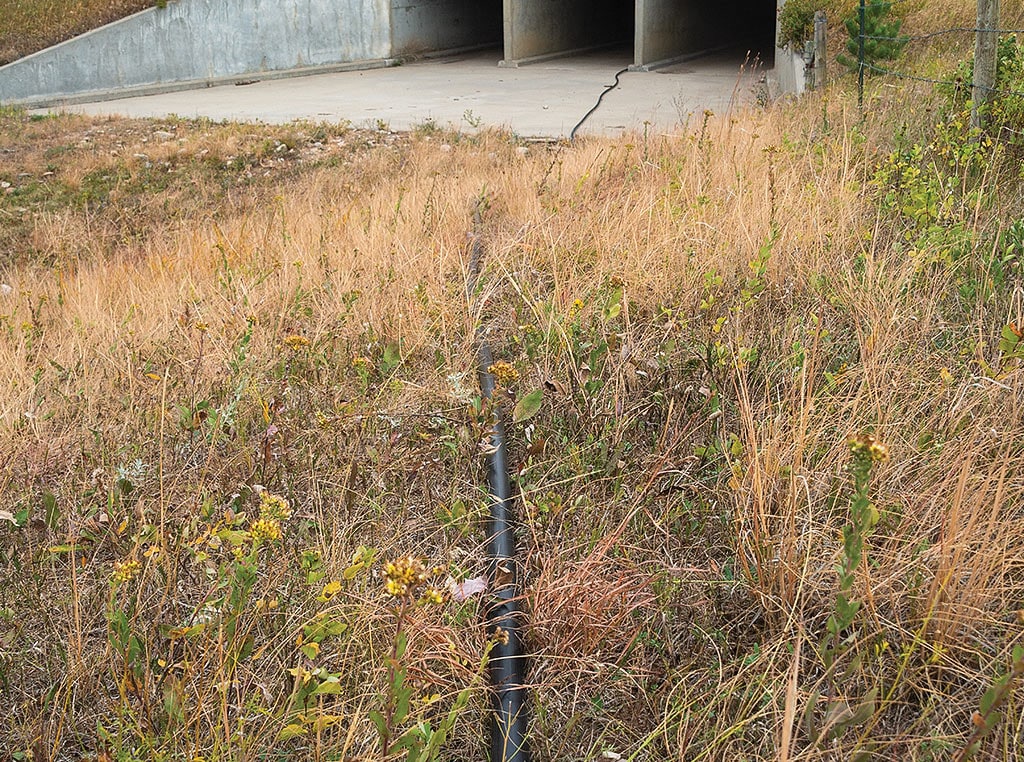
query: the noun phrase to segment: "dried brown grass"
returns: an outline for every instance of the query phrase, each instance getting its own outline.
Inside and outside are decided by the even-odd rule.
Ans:
[[[7,751],[35,748],[38,758],[106,750],[94,731],[130,706],[159,704],[158,675],[121,699],[103,614],[112,564],[149,546],[132,533],[155,524],[168,551],[182,547],[174,532],[255,482],[288,495],[298,510],[280,553],[268,558],[253,598],[280,598],[282,613],[252,619],[261,656],[232,674],[216,640],[199,640],[180,679],[192,711],[176,731],[141,725],[166,753],[254,759],[274,749],[308,759],[373,754],[371,710],[384,681],[394,618],[373,574],[360,575],[337,605],[351,629],[321,660],[346,674],[346,691],[317,705],[344,720],[303,741],[278,742],[300,626],[322,607],[303,592],[297,552],[318,548],[330,578],[339,577],[359,544],[378,547],[382,558],[412,552],[472,575],[483,569],[478,428],[465,408],[474,387],[474,326],[485,324],[496,352],[520,368],[519,393],[546,386],[545,403],[530,429],[511,427],[513,457],[522,498],[535,751],[538,759],[594,759],[606,750],[636,759],[832,759],[867,749],[886,758],[931,759],[963,744],[979,697],[1003,666],[1020,628],[1021,375],[995,348],[1002,325],[1022,319],[1019,280],[976,304],[955,300],[956,271],[923,267],[906,253],[898,230],[874,210],[868,179],[889,142],[889,122],[880,116],[863,124],[838,94],[829,104],[826,130],[819,102],[712,119],[704,130],[520,150],[505,135],[422,135],[361,151],[341,166],[306,169],[273,186],[246,186],[249,202],[186,210],[125,239],[91,236],[98,220],[119,231],[105,211],[56,210],[33,221],[34,254],[5,266],[0,353],[0,489],[10,510],[31,509],[26,527],[0,529],[4,558],[5,694],[13,711]],[[871,492],[882,517],[857,576],[856,595],[864,604],[849,648],[862,659],[837,690],[850,701],[879,685],[876,712],[832,744],[811,744],[803,722],[810,696],[830,684],[820,658],[825,622],[833,608],[849,500],[846,439],[867,429],[889,445],[893,458],[876,473]],[[475,617],[450,605],[411,624],[410,673],[423,692],[449,701],[470,679],[485,636]],[[200,603],[205,587],[188,564],[151,561],[137,587],[138,619],[155,654],[165,644],[145,622],[176,624]],[[476,299],[466,304],[467,233],[481,198],[486,256]],[[222,409],[234,399],[234,421],[216,432],[184,428],[175,409],[203,399]],[[453,756],[480,755],[481,690],[453,742]],[[1018,705],[985,751],[1005,760],[1019,755]],[[776,229],[758,296],[745,298],[749,266]],[[116,475],[137,460],[147,467],[130,499],[116,493]],[[979,234],[1022,210],[1003,207],[974,218]],[[231,127],[203,138],[210,150],[230,155]],[[61,515],[50,525],[38,508],[46,492],[57,497]],[[606,313],[612,283],[622,283],[621,313]],[[300,353],[282,346],[288,334],[310,340]],[[352,360],[366,357],[375,370],[365,379]],[[84,178],[95,157],[65,169]],[[238,348],[250,320],[254,326],[246,356]],[[398,364],[383,363],[389,344],[400,348]],[[761,359],[740,362],[739,350],[752,347]]]

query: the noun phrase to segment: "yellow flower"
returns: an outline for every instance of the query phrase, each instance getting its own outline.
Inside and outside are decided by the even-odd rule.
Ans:
[[[519,380],[519,374],[516,368],[510,363],[501,359],[488,367],[488,372],[494,376],[496,382],[499,386],[506,387],[514,383]]]
[[[395,597],[414,596],[417,590],[425,581],[427,577],[427,571],[421,560],[410,555],[387,563],[384,568],[385,582],[385,587],[388,593]]]
[[[259,518],[253,522],[250,528],[250,533],[255,541],[276,541],[280,539],[282,535],[282,531],[280,523],[276,518]]]
[[[111,578],[114,583],[119,584],[127,582],[134,578],[141,569],[141,563],[135,559],[128,559],[124,561],[115,563]]]
[[[290,517],[292,512],[288,502],[284,497],[265,491],[260,493],[260,518],[267,519],[285,520]]]
[[[426,589],[420,599],[420,603],[423,605],[437,605],[443,603],[443,597],[440,591],[432,586]]]
[[[309,340],[303,336],[297,334],[293,334],[284,338],[283,342],[287,347],[293,351],[297,351],[300,349],[309,345]]]
[[[889,459],[889,452],[887,446],[877,441],[872,441],[869,447],[869,454],[873,462],[882,462]]]
[[[873,462],[883,462],[889,459],[889,452],[887,446],[876,440],[874,436],[870,435],[861,435],[850,440],[849,444],[851,451],[856,458],[861,458]]]

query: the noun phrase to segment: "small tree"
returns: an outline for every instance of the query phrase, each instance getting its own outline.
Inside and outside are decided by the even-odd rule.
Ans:
[[[885,0],[872,0],[864,4],[863,63],[869,73],[873,64],[896,59],[910,39],[899,34],[903,20],[892,15],[892,3]],[[836,58],[840,64],[854,71],[859,70],[861,51],[861,31],[860,16],[861,10],[858,6],[844,21],[848,36],[846,47],[847,54],[841,54]]]

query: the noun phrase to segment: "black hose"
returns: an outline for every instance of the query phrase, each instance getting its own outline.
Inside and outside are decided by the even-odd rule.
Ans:
[[[513,501],[508,472],[507,453],[502,406],[495,403],[487,457],[490,512],[488,528],[489,584],[492,596],[485,613],[489,635],[497,639],[489,660],[493,710],[490,721],[490,762],[528,762],[526,689],[525,684],[526,660],[520,628],[522,616],[518,594],[518,555],[513,528]],[[482,331],[478,329],[478,373],[482,399],[493,400],[496,383],[489,369],[493,363],[492,353]],[[468,283],[468,296],[472,301],[483,251],[479,235],[474,234]],[[475,213],[476,228],[480,223],[480,208]]]
[[[629,71],[628,67],[622,69],[615,74],[615,80],[613,84],[606,87],[604,91],[600,94],[596,103],[580,120],[573,128],[570,133],[569,140],[570,142],[574,141],[576,132],[583,124],[599,107],[605,95],[615,88],[619,85],[621,75]]]

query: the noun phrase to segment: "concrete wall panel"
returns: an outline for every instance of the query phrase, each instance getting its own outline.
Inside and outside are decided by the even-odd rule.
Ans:
[[[403,55],[442,51],[489,44],[500,45],[502,41],[502,0],[391,0],[391,30],[393,55]]]
[[[70,94],[95,93],[189,81],[199,81],[305,67],[384,59],[390,55],[390,0],[176,0],[161,8],[151,8],[0,68],[0,103],[52,102]]]

